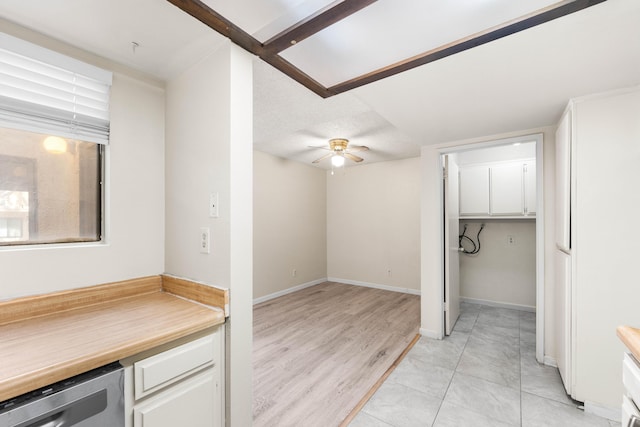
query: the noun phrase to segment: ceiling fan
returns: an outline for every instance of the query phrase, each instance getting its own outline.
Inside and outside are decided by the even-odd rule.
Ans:
[[[312,163],[317,163],[330,157],[333,167],[339,167],[343,166],[346,158],[358,163],[363,161],[364,159],[351,153],[354,152],[370,150],[367,146],[352,146],[348,147],[349,140],[342,138],[329,139],[329,148],[323,147],[313,147],[316,148],[320,148],[331,151],[331,153],[325,155],[313,161]]]

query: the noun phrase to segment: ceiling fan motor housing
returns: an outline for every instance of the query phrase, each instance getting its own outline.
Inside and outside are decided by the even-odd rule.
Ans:
[[[329,141],[330,147],[332,151],[338,152],[345,151],[349,142],[347,139],[341,138],[334,138]]]

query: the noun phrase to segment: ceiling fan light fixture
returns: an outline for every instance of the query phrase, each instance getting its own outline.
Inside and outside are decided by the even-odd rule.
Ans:
[[[331,157],[331,162],[333,167],[340,167],[344,166],[345,160],[344,156],[341,154],[335,154],[335,155]]]

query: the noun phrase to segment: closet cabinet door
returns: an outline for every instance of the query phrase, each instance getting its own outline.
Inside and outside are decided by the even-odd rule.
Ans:
[[[524,196],[523,185],[523,172],[522,163],[514,163],[512,164],[499,165],[491,167],[490,192],[490,207],[492,215],[523,215]]]
[[[485,216],[489,214],[489,166],[471,166],[469,167],[460,168],[460,172],[459,186],[460,192],[459,197],[460,205],[459,203],[460,216],[480,215]]]
[[[535,215],[536,213],[537,194],[536,189],[536,161],[528,161],[524,163],[524,184],[525,198],[524,215]]]

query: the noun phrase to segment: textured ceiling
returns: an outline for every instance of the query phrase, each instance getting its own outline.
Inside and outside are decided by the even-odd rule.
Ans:
[[[261,61],[256,60],[254,71],[255,84],[254,93],[254,145],[257,150],[309,164],[317,158],[325,154],[321,149],[313,149],[309,147],[327,147],[329,139],[338,137],[350,139],[350,144],[368,146],[370,151],[357,153],[367,163],[419,156],[420,152],[419,145],[392,125],[374,110],[351,93],[346,93],[326,99],[321,98]],[[317,166],[328,168],[331,163],[327,160]]]

